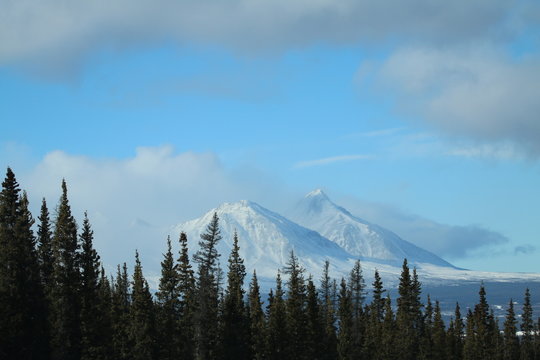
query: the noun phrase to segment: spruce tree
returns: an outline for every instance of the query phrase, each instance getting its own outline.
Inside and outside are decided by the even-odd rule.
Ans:
[[[324,329],[323,320],[321,316],[320,307],[317,290],[313,282],[311,276],[308,280],[307,289],[307,302],[306,306],[307,318],[307,337],[306,335],[307,342],[306,347],[307,353],[307,357],[311,359],[315,359],[319,358],[324,350],[323,344],[324,334],[325,336]]]
[[[181,314],[180,309],[179,276],[173,255],[170,237],[167,237],[167,250],[161,263],[161,274],[158,292],[156,293],[157,303],[157,329],[159,335],[158,340],[159,344],[158,349],[160,359],[176,359],[180,356],[181,352],[179,341],[180,337],[180,330],[178,320]]]
[[[353,326],[352,330],[353,356],[359,359],[362,355],[362,349],[364,340],[365,326],[365,320],[363,310],[363,304],[365,296],[365,284],[361,267],[360,260],[356,260],[354,266],[349,275],[349,285],[353,310]]]
[[[222,321],[222,339],[223,355],[225,359],[249,359],[249,340],[247,328],[249,323],[246,317],[246,310],[244,302],[244,297],[245,293],[243,288],[244,280],[246,274],[244,262],[239,253],[238,238],[236,230],[233,237],[233,247],[228,262],[227,285],[224,299]]]
[[[519,340],[517,336],[517,323],[514,310],[512,298],[509,303],[505,320],[504,325],[504,341],[503,360],[518,360],[520,355],[519,348]]]
[[[372,301],[367,308],[367,324],[366,333],[363,346],[364,347],[365,357],[369,359],[382,359],[382,332],[386,300],[383,296],[384,292],[383,283],[377,270],[376,269],[374,276],[372,296]]]
[[[284,293],[280,274],[279,270],[276,279],[276,290],[269,304],[268,312],[267,348],[266,352],[267,358],[272,360],[293,359],[290,354],[288,342],[290,338],[288,334],[288,329],[286,321],[286,307],[284,299]]]
[[[193,359],[195,355],[195,326],[194,322],[195,308],[195,282],[194,273],[190,264],[187,243],[187,238],[186,234],[182,232],[179,239],[180,245],[180,255],[178,261],[178,281],[180,301],[179,305],[180,307],[179,327],[181,331],[179,342],[182,358],[188,360]]]
[[[521,345],[521,354],[520,358],[523,360],[530,360],[534,359],[534,331],[533,312],[531,304],[530,293],[528,287],[525,292],[524,300],[522,310],[521,324],[520,328],[522,332]]]
[[[340,289],[338,297],[338,333],[337,337],[338,341],[338,351],[339,359],[344,360],[354,359],[354,340],[353,336],[354,328],[354,312],[352,300],[352,295],[347,285],[346,281],[342,278],[340,285]]]
[[[436,301],[435,305],[433,321],[432,338],[432,350],[433,358],[436,359],[445,360],[447,357],[446,334],[444,322],[442,318],[441,310],[439,301]]]
[[[391,303],[391,299],[388,293],[385,301],[384,316],[382,327],[381,344],[382,344],[381,348],[377,349],[376,355],[378,354],[377,358],[383,360],[388,360],[401,359],[401,355],[396,345],[398,341],[398,337],[402,335],[397,331],[399,331],[396,326],[396,322],[392,308]]]
[[[40,359],[47,358],[46,306],[39,271],[38,257],[35,247],[35,239],[31,227],[34,221],[28,209],[28,201],[25,193],[19,195],[20,189],[13,172],[8,167],[0,196],[0,357],[8,359]]]
[[[382,281],[378,271],[375,270],[373,286],[373,294],[371,310],[375,317],[381,323],[383,319],[384,308],[387,300],[383,298],[384,290]]]
[[[62,192],[57,209],[53,239],[53,254],[54,258],[53,269],[53,278],[54,286],[51,290],[51,312],[52,350],[54,359],[79,359],[81,355],[81,340],[80,317],[81,306],[80,291],[79,254],[79,245],[77,237],[77,227],[68,199],[66,181],[62,180]]]
[[[329,275],[329,261],[326,259],[321,280],[321,311],[323,320],[324,332],[325,334],[323,342],[323,350],[321,354],[321,358],[329,360],[336,359],[337,357],[337,339],[336,334],[335,303],[333,293],[333,288],[332,281]]]
[[[51,231],[50,218],[49,212],[45,198],[43,198],[42,201],[40,216],[38,217],[39,221],[37,233],[38,251],[38,256],[41,278],[44,290],[46,294],[50,292],[50,288],[52,287],[53,265],[52,233]]]
[[[143,275],[142,268],[138,252],[135,253],[135,264],[132,283],[132,302],[129,317],[129,336],[132,346],[130,353],[130,358],[134,360],[151,360],[157,358],[156,353],[156,341],[155,318],[154,304],[150,293],[148,284]]]
[[[98,314],[100,302],[99,291],[100,269],[100,258],[93,246],[93,232],[86,212],[83,221],[82,232],[80,235],[80,244],[81,250],[79,262],[80,266],[80,279],[81,323],[81,360],[100,359],[107,352],[103,347],[101,336],[104,324],[100,321],[101,319]]]
[[[403,360],[416,360],[418,352],[418,337],[419,337],[417,320],[418,320],[418,298],[419,282],[413,277],[411,277],[406,258],[403,263],[398,290],[399,292],[399,297],[397,300],[397,306],[396,323],[397,329],[400,335],[396,342],[397,350]]]
[[[113,359],[125,360],[129,358],[132,345],[133,345],[130,340],[130,319],[129,317],[131,305],[131,296],[126,262],[121,268],[118,264],[116,277],[112,289],[111,310],[112,343],[113,355]]]
[[[490,326],[489,307],[486,297],[486,293],[484,285],[482,284],[479,291],[479,302],[475,306],[473,314],[474,316],[474,325],[476,345],[475,352],[477,357],[481,359],[489,358],[493,351],[493,344],[494,340],[491,336]]]
[[[458,303],[456,303],[454,318],[450,322],[448,331],[447,336],[447,352],[449,360],[461,360],[463,357],[463,350],[464,328],[463,320],[461,316],[460,308]]]
[[[287,321],[290,340],[289,343],[289,353],[292,359],[305,359],[306,330],[307,318],[305,310],[306,300],[306,290],[304,276],[304,270],[300,265],[297,257],[291,252],[289,259],[283,272],[288,276],[287,288],[288,286],[286,303],[287,313]]]
[[[219,287],[218,280],[220,276],[220,270],[218,264],[218,254],[216,246],[221,238],[219,227],[219,219],[216,212],[207,228],[205,233],[201,234],[200,248],[195,254],[194,259],[198,266],[198,273],[196,291],[196,299],[197,307],[195,319],[195,327],[196,351],[198,359],[209,359],[217,356],[217,351],[218,327],[215,325],[218,323]]]
[[[419,359],[431,359],[433,356],[433,308],[431,300],[429,294],[427,298],[427,303],[425,309],[424,320],[422,325],[420,342],[419,343]]]
[[[490,343],[488,349],[488,355],[490,359],[499,360],[503,360],[504,354],[504,337],[499,328],[498,319],[495,317],[493,309],[490,309],[490,312],[488,322],[488,331]],[[519,355],[519,348],[518,353]]]
[[[469,309],[467,313],[466,319],[466,323],[464,336],[463,355],[463,360],[482,360],[477,353],[479,353],[478,346],[479,343],[476,331],[476,319],[472,311]]]
[[[117,360],[113,358],[114,354],[113,341],[112,318],[112,291],[111,284],[106,275],[104,268],[101,267],[98,285],[98,302],[95,316],[97,316],[100,329],[99,336],[97,340],[100,351],[96,358],[102,360]]]
[[[251,339],[250,343],[251,345],[251,359],[263,359],[265,354],[265,346],[266,334],[265,321],[260,294],[260,289],[255,271],[254,270],[252,279],[250,283],[249,302],[248,306],[249,310],[249,324]]]

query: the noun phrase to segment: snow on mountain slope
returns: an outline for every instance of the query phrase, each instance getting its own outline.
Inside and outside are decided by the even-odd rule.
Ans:
[[[298,223],[319,233],[323,236],[334,242],[351,254],[360,257],[381,260],[386,260],[397,265],[407,258],[410,263],[429,264],[446,267],[453,267],[452,265],[434,254],[402,239],[394,233],[377,225],[368,222],[353,215],[345,209],[333,203],[322,190],[315,190],[304,197],[294,210],[291,218]]]
[[[292,249],[309,272],[321,268],[327,258],[336,264],[342,264],[351,261],[352,256],[336,244],[323,237],[319,233],[305,228],[253,202],[243,200],[235,203],[224,203],[217,208],[211,210],[201,217],[176,226],[174,230],[178,233],[182,231],[187,234],[189,247],[193,252],[199,248],[200,234],[205,231],[215,211],[219,216],[222,239],[217,246],[221,255],[220,262],[225,269],[232,246],[234,230],[238,233],[240,253],[244,260],[248,271],[257,270],[258,275],[274,279],[278,269],[282,268],[289,258]]]
[[[257,271],[262,290],[266,292],[271,288],[278,269],[283,269],[293,249],[307,275],[312,274],[316,282],[320,278],[325,261],[330,260],[330,276],[336,279],[347,277],[356,259],[360,258],[366,284],[371,284],[375,270],[378,270],[387,288],[397,287],[399,279],[403,257],[407,257],[411,267],[417,268],[420,280],[426,286],[452,286],[468,283],[479,283],[483,281],[511,283],[515,282],[540,283],[540,274],[532,273],[505,273],[483,272],[457,269],[438,257],[403,240],[391,232],[357,218],[333,203],[321,192],[313,192],[306,198],[300,208],[305,223],[308,216],[312,227],[321,231],[334,240],[330,240],[317,232],[297,224],[278,214],[250,201],[241,201],[234,203],[225,203],[196,219],[174,226],[172,230],[176,236],[182,231],[186,232],[191,255],[199,248],[200,234],[205,231],[215,211],[219,215],[222,239],[217,246],[219,252],[221,268],[226,271],[228,257],[231,251],[234,231],[238,233],[240,253],[244,260],[248,275],[247,284],[253,270]],[[350,251],[338,246],[339,234],[345,234],[342,242]],[[363,256],[350,254],[354,252]],[[360,241],[360,245],[353,242]]]

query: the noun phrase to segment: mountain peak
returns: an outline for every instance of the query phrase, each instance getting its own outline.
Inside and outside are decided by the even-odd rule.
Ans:
[[[318,188],[310,192],[306,195],[305,194],[305,198],[321,198],[328,199],[327,195],[326,195],[322,189]]]
[[[306,195],[303,200],[299,202],[292,214],[292,219],[302,226],[315,230],[328,239],[334,242],[351,254],[355,256],[389,261],[400,262],[405,258],[415,263],[429,263],[447,267],[452,265],[437,256],[402,239],[394,233],[377,225],[371,223],[351,214],[348,210],[332,202],[321,190],[317,189]]]

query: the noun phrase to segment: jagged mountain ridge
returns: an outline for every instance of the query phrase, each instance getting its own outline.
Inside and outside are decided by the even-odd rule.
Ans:
[[[176,226],[175,229],[177,233],[181,231],[186,232],[188,239],[188,245],[190,249],[197,249],[201,234],[206,229],[215,211],[220,219],[220,227],[222,239],[217,245],[218,251],[221,255],[220,262],[222,266],[226,266],[227,258],[232,248],[233,237],[235,230],[238,234],[240,253],[248,270],[256,270],[259,275],[273,278],[276,274],[277,269],[282,268],[286,262],[292,249],[309,270],[322,267],[327,257],[337,263],[348,262],[351,256],[343,249],[314,231],[301,226],[251,201],[243,200],[235,203],[225,203],[216,208],[209,211],[201,217]]]
[[[354,246],[350,247],[350,252],[338,245],[338,241],[333,241],[315,231],[300,225],[251,201],[244,200],[234,203],[225,203],[196,219],[174,226],[173,231],[177,235],[182,231],[187,234],[189,250],[192,254],[199,248],[200,234],[204,232],[215,211],[219,216],[222,239],[216,247],[221,256],[220,261],[221,267],[226,271],[227,261],[232,247],[234,231],[238,231],[240,254],[244,260],[248,274],[256,270],[262,287],[268,290],[272,285],[278,270],[283,268],[290,256],[290,250],[294,250],[307,274],[312,275],[316,280],[320,278],[325,260],[330,261],[330,275],[335,278],[347,277],[356,259],[360,259],[367,284],[371,283],[375,269],[378,270],[386,286],[390,288],[397,286],[403,259],[396,258],[402,254],[411,256],[409,264],[417,269],[423,284],[433,286],[453,286],[465,283],[485,281],[502,282],[540,282],[540,274],[532,273],[500,273],[465,270],[456,268],[435,255],[406,242],[400,238],[394,258],[377,258],[374,250],[366,256],[353,255]],[[374,229],[384,235],[389,233],[396,237],[393,233],[375,225],[367,223],[334,204],[340,214],[349,221],[365,224],[370,229]],[[339,231],[339,227],[328,235],[334,237]],[[331,220],[321,221],[322,225],[331,223]],[[374,236],[373,241],[381,238]]]
[[[406,257],[410,263],[426,263],[446,267],[454,267],[451,264],[434,254],[402,239],[396,234],[391,231],[355,216],[345,209],[332,202],[322,190],[318,189],[306,195],[297,205],[293,212],[291,217],[295,222],[318,232],[323,236],[339,245],[352,255],[367,259],[385,260],[400,264]]]

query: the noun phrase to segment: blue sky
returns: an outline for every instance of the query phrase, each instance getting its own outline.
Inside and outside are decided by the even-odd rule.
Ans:
[[[53,205],[58,197],[60,179],[66,177],[75,209],[81,214],[88,209],[104,258],[112,263],[125,259],[132,246],[161,248],[168,226],[198,216],[220,202],[248,198],[283,213],[303,194],[320,186],[336,201],[366,219],[390,228],[406,239],[435,252],[456,265],[479,270],[539,272],[540,156],[540,29],[540,7],[536,1],[457,1],[446,4],[342,0],[300,1],[118,1],[113,4],[83,3],[68,7],[64,1],[0,1],[0,98],[0,165],[13,167],[36,209],[42,195]]]

